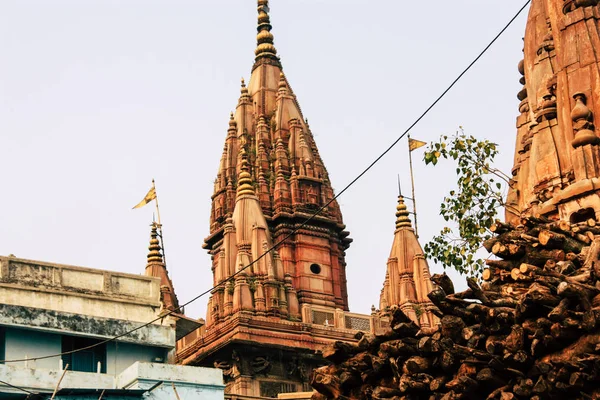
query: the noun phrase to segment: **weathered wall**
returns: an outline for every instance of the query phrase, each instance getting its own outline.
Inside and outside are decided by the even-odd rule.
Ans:
[[[125,320],[96,317],[83,314],[88,310],[82,309],[80,313],[70,313],[40,308],[26,307],[14,305],[0,304],[0,326],[8,326],[18,328],[28,328],[58,333],[88,336],[105,339],[120,335],[140,326],[139,322]],[[167,348],[173,348],[175,340],[175,330],[166,321],[164,326],[152,324],[139,329],[123,337],[122,341]]]
[[[5,355],[3,359],[9,360],[13,359],[32,358],[50,355],[59,354],[62,349],[62,335],[49,332],[43,332],[25,329],[7,328],[6,332]],[[106,364],[106,374],[111,375],[118,375],[137,361],[150,363],[155,362],[161,362],[157,358],[161,359],[166,363],[167,351],[163,348],[132,344],[111,342],[107,345]],[[57,370],[60,368],[60,357],[25,362],[9,363],[13,365],[23,367]]]
[[[149,389],[162,380],[162,385],[153,390],[147,398],[151,400],[171,400],[176,397],[171,382],[175,385],[177,392],[181,399],[223,400],[224,396],[223,374],[221,370],[214,368],[207,368],[161,364],[135,363],[118,377],[116,381],[116,387],[130,389]]]
[[[160,282],[158,278],[134,275],[21,259],[10,257],[0,257],[0,304],[16,305],[35,308],[50,309],[61,312],[76,313],[97,317],[146,322],[155,318],[160,305]]]
[[[136,362],[116,377],[107,374],[87,373],[68,371],[65,375],[61,384],[61,388],[93,389],[139,389],[148,390],[158,383],[163,382],[161,386],[146,395],[143,399],[152,400],[171,400],[175,398],[172,382],[175,386],[180,399],[192,399],[215,400],[224,399],[224,389],[222,372],[218,369],[147,363]],[[52,370],[39,368],[34,369],[11,365],[0,365],[0,380],[4,381],[25,389],[38,392],[52,392],[62,372],[57,369]],[[21,393],[5,386],[0,386],[0,398],[6,398],[8,393]]]
[[[4,365],[0,365],[0,380],[11,383],[13,385],[32,391],[52,391],[56,385],[62,372],[56,367],[52,369],[36,368],[26,368],[19,365],[10,364]],[[114,388],[115,377],[105,374],[77,372],[69,371],[65,375],[61,384],[61,388],[96,388],[105,389]],[[3,394],[14,392],[14,390],[6,387],[0,387],[0,398],[3,398]],[[21,394],[23,392],[16,392]]]
[[[157,358],[161,358],[166,363],[166,349],[139,345],[128,343],[117,343],[113,342],[107,345],[107,373],[114,375],[119,374],[138,361],[151,363],[158,362]]]
[[[9,360],[14,359],[32,358],[61,353],[62,344],[60,335],[50,333],[21,329],[14,329],[8,328],[5,333],[6,342],[5,349],[5,359]],[[54,369],[59,369],[59,357],[41,360],[31,361],[26,364],[31,368]],[[26,362],[10,363],[13,365],[25,368]]]

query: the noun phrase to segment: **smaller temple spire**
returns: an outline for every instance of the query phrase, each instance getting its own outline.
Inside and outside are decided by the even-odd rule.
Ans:
[[[400,194],[398,197],[398,202],[396,216],[397,217],[396,224],[396,230],[404,227],[412,228],[411,220],[409,218],[409,212],[404,202],[404,197]]]
[[[440,323],[431,311],[433,305],[427,296],[433,289],[430,276],[430,270],[417,237],[412,227],[407,208],[404,202],[404,197],[400,194],[398,198],[398,204],[396,210],[396,228],[387,266],[383,288],[380,297],[380,308],[384,313],[388,307],[399,306],[406,315],[422,327],[433,327]],[[416,312],[420,309],[421,313]]]
[[[178,300],[174,290],[173,285],[169,277],[161,250],[161,246],[158,237],[158,223],[153,222],[151,230],[151,236],[149,248],[149,252],[147,256],[147,263],[145,273],[145,275],[160,278],[161,282],[160,281],[161,300],[165,309],[174,310],[179,308]]]
[[[268,0],[258,0],[258,22],[257,47],[255,51],[256,59],[263,58],[263,57],[272,58],[277,60],[277,51],[274,45],[273,38],[273,34],[270,32],[272,28],[270,22]]]

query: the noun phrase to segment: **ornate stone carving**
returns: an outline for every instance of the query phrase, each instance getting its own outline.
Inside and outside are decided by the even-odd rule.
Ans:
[[[262,374],[267,375],[271,369],[272,365],[269,359],[269,356],[257,356],[252,360],[251,364],[252,370],[254,374]]]
[[[298,378],[304,381],[308,378],[307,372],[307,368],[304,362],[300,361],[296,356],[287,363],[286,368],[286,373],[288,378]]]
[[[595,130],[594,119],[600,100],[600,45],[597,39],[600,31],[600,0],[532,0],[524,40],[524,60],[519,66],[524,86],[518,96],[520,100],[512,183],[507,199],[506,221],[518,224],[521,217],[529,215],[543,215],[552,219],[567,218],[584,198],[597,195],[594,182],[600,175],[600,138]]]
[[[591,111],[586,105],[587,101],[585,94],[581,93],[576,93],[573,97],[576,103],[571,113],[571,117],[573,122],[573,129],[575,133],[575,136],[572,142],[573,147],[578,148],[576,147],[592,144],[596,145],[600,143],[600,139],[594,132],[593,115]]]

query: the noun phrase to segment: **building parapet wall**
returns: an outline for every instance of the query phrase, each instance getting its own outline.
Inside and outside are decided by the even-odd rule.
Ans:
[[[0,257],[0,303],[33,308],[50,309],[60,312],[73,313],[102,318],[112,318],[130,321],[146,322],[155,318],[160,307],[160,282],[158,278],[58,264],[27,260],[13,257]]]
[[[14,386],[32,391],[52,391],[58,382],[62,373],[59,369],[54,370],[24,367],[10,364],[4,365],[0,364],[0,380],[11,383]],[[67,371],[61,383],[61,388],[100,389],[110,389],[114,387],[114,376],[105,374],[79,372],[71,371]],[[0,392],[0,399],[3,393],[10,392],[10,388],[1,387]]]
[[[210,386],[220,388],[224,388],[222,370],[215,368],[209,368],[190,366],[136,362],[118,376],[116,380],[116,386],[120,388],[133,389],[147,389],[153,386],[157,382],[162,381]]]
[[[326,307],[317,306],[306,303],[302,305],[302,322],[307,324],[330,327],[348,330],[368,332],[373,332],[377,325],[375,320],[378,316],[346,312],[341,309],[334,309]]]

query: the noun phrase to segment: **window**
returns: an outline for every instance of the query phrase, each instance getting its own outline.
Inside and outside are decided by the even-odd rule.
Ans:
[[[310,267],[311,272],[315,274],[319,274],[321,271],[321,267],[317,264],[312,264]]]
[[[62,355],[63,366],[69,365],[69,370],[83,372],[98,372],[98,363],[100,363],[100,373],[106,373],[106,344],[104,343],[91,348],[73,353]],[[62,352],[64,353],[98,344],[101,341],[83,337],[69,336],[62,336]]]

